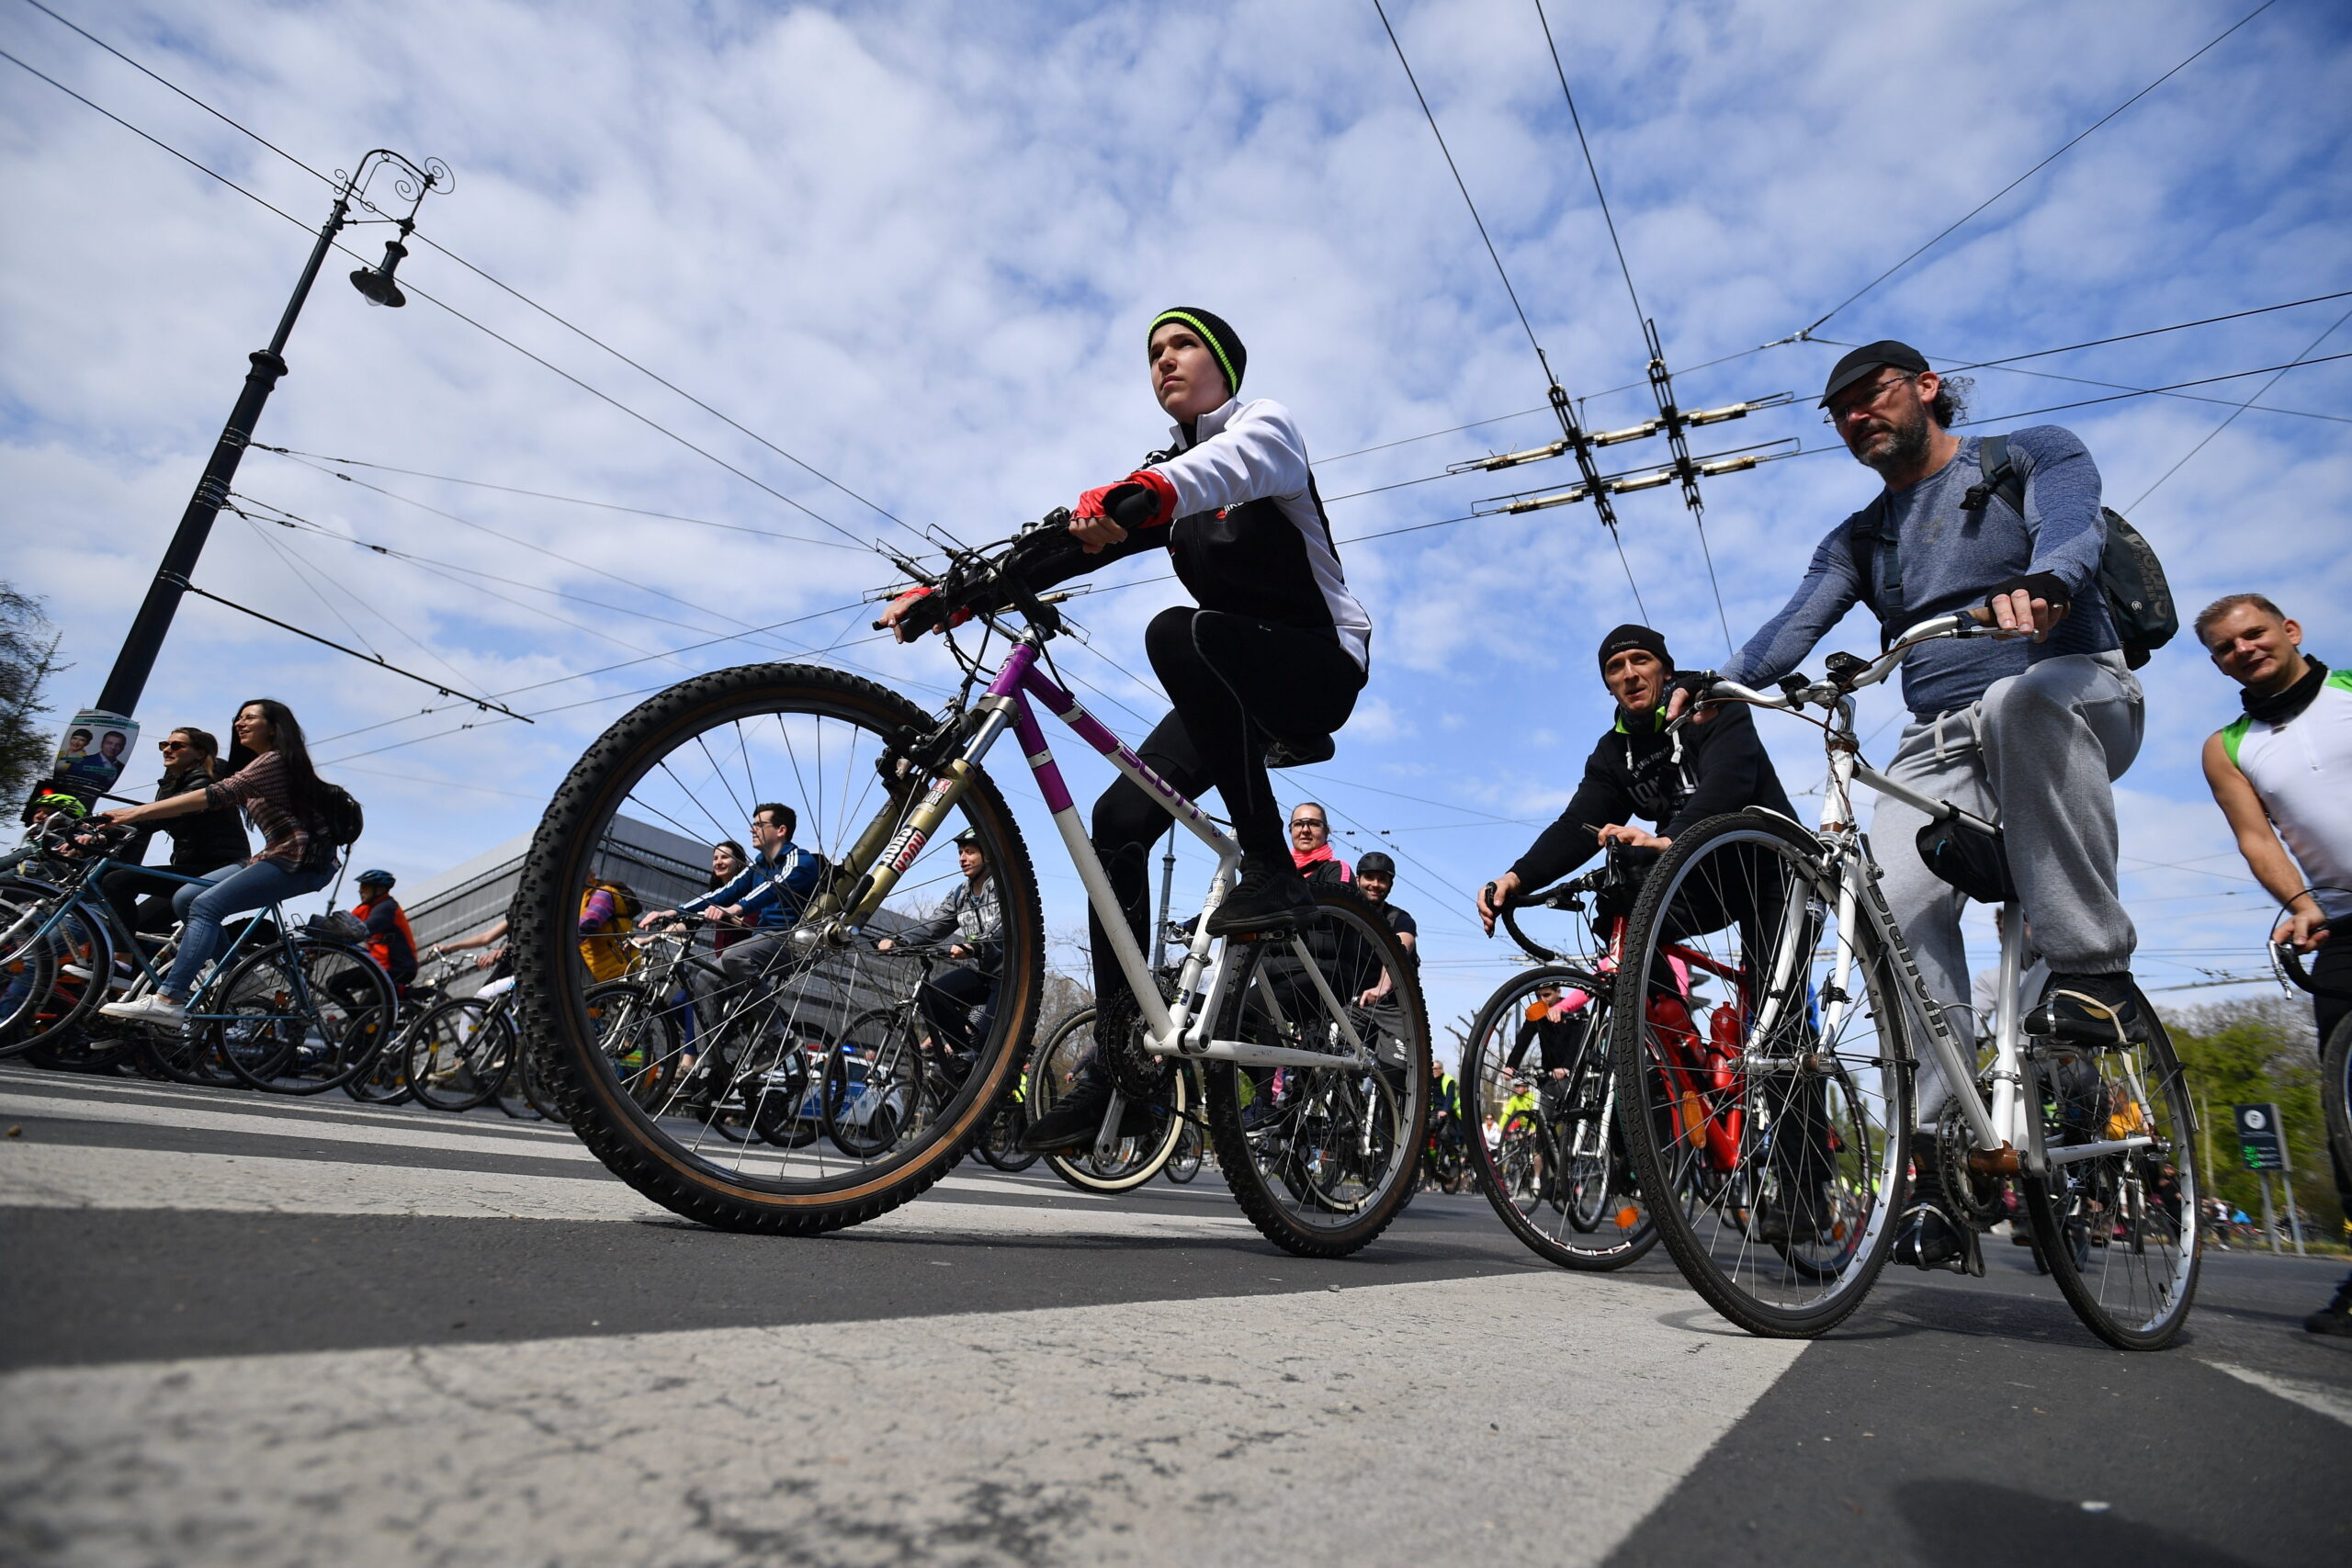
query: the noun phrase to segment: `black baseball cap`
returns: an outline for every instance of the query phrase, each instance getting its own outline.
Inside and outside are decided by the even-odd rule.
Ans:
[[[1915,374],[1924,373],[1932,368],[1923,355],[1909,345],[1895,340],[1883,340],[1853,349],[1838,360],[1830,374],[1818,406],[1826,407],[1829,400],[1841,390],[1881,367],[1894,367]]]

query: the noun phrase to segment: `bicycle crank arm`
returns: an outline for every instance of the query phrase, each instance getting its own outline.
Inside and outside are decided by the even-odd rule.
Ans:
[[[1093,1155],[1099,1165],[1106,1170],[1115,1163],[1116,1150],[1120,1141],[1120,1129],[1127,1101],[1127,1095],[1114,1087],[1093,1144]]]
[[[1263,1045],[1250,1042],[1211,1039],[1197,1048],[1151,1047],[1152,1055],[1181,1055],[1189,1058],[1225,1061],[1245,1066],[1324,1069],[1347,1066],[1367,1071],[1374,1064],[1370,1055],[1361,1050],[1341,1055],[1295,1048]]]
[[[2129,1151],[2154,1147],[2154,1139],[2143,1134],[2117,1140],[2109,1140],[2076,1145],[2069,1145],[2047,1149],[2044,1157],[2050,1166],[2063,1166]]]

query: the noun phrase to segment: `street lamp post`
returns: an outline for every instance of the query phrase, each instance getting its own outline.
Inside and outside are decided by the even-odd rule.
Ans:
[[[453,175],[437,158],[421,165],[388,149],[369,151],[351,175],[340,175],[335,200],[268,346],[249,355],[252,368],[129,632],[99,697],[98,708],[128,718],[139,701],[182,597],[264,405],[288,367],[282,353],[336,234],[352,222],[390,221],[400,230],[379,266],[354,271],[351,282],[371,303],[397,307],[406,303],[393,278],[416,212],[427,193],[453,188]],[[398,170],[393,189],[409,207],[404,216],[353,220],[349,211],[356,201],[369,211],[380,211],[366,196],[374,175],[388,167]]]

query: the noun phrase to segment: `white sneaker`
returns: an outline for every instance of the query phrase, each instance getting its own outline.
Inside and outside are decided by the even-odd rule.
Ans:
[[[160,993],[151,993],[133,999],[105,1004],[98,1010],[102,1015],[130,1022],[157,1026],[175,1026],[184,1023],[187,1016],[185,1007]]]

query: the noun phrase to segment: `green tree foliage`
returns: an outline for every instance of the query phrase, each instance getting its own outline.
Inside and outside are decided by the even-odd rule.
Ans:
[[[2318,1058],[2310,1005],[2298,996],[2193,1008],[2165,1017],[2199,1110],[2199,1135],[2194,1154],[2204,1189],[2258,1219],[2261,1202],[2259,1177],[2245,1169],[2238,1154],[2231,1108],[2237,1103],[2277,1103],[2286,1125],[2296,1197],[2322,1236],[2342,1237],[2345,1220],[2335,1191],[2318,1091]],[[2285,1197],[2273,1178],[2278,1202]]]
[[[50,710],[44,695],[49,678],[63,668],[55,658],[62,636],[47,620],[42,601],[0,581],[0,797],[11,815],[52,761],[54,739],[42,718]]]

